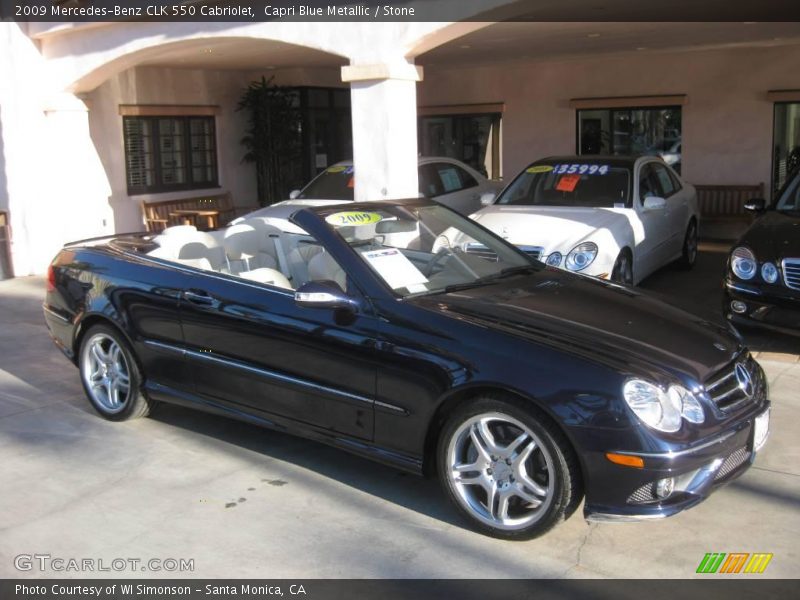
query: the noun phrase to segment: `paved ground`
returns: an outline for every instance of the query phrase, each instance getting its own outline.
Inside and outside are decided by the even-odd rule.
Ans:
[[[705,552],[774,552],[765,577],[796,577],[800,513],[799,364],[764,359],[772,388],[774,432],[754,469],[695,509],[663,522],[619,525],[586,525],[579,513],[545,538],[523,543],[500,542],[465,530],[434,482],[412,477],[318,444],[178,408],[163,407],[152,418],[120,425],[97,418],[84,399],[76,371],[49,342],[39,310],[44,287],[40,279],[23,278],[0,284],[0,577],[39,576],[39,572],[19,573],[12,563],[18,554],[45,553],[54,557],[103,559],[108,564],[115,558],[191,558],[198,577],[652,577],[691,577]],[[669,293],[680,303],[694,304],[718,286],[722,254],[703,252],[698,269],[690,275],[669,269],[645,282],[646,287]],[[795,340],[756,340],[759,350],[787,352],[798,347]]]

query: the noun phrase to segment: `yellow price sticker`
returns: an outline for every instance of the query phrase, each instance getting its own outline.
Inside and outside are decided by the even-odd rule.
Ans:
[[[334,166],[327,168],[327,172],[332,174],[339,173],[345,171],[347,167],[342,165],[338,165],[340,166]]]
[[[526,172],[535,174],[538,173],[544,173],[549,172],[553,170],[553,166],[549,165],[536,165],[526,169]]]
[[[383,218],[379,213],[359,211],[347,211],[334,213],[326,217],[326,222],[335,226],[354,226],[372,224],[381,221]]]

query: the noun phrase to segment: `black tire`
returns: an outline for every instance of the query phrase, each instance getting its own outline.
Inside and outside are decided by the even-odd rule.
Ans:
[[[151,403],[142,389],[143,377],[138,361],[124,336],[111,326],[99,324],[93,326],[83,335],[78,356],[78,364],[81,381],[88,399],[97,412],[103,417],[112,421],[123,421],[143,417],[150,413]],[[93,353],[100,348],[101,355]]]
[[[684,269],[688,270],[692,269],[696,261],[698,252],[698,231],[696,222],[693,218],[687,227],[684,240],[681,258],[678,261],[679,266]]]
[[[578,460],[569,442],[552,420],[529,403],[513,397],[498,396],[477,397],[462,404],[448,417],[439,437],[436,450],[437,474],[445,493],[452,503],[476,530],[493,537],[509,540],[529,540],[544,534],[571,515],[579,505],[583,495],[583,490]],[[498,446],[505,444],[501,452],[513,446],[507,439],[524,439],[521,431],[530,435],[533,449],[529,453],[526,448],[518,453],[519,459],[503,460],[502,455],[493,457],[492,468],[469,470],[463,470],[459,456],[461,444],[473,444],[472,427],[479,427],[483,421],[488,422]],[[529,496],[534,496],[525,482],[532,480],[546,490],[546,496],[536,496],[543,501],[537,506],[518,496],[514,490],[521,488]],[[499,523],[497,517],[503,514],[501,507],[504,501],[506,516],[517,520],[518,524]],[[479,478],[485,483],[490,480],[496,491],[490,502],[489,492],[483,483],[468,482]],[[522,464],[525,478],[515,482],[517,464]],[[470,499],[478,501],[477,508],[470,508]],[[473,448],[476,465],[481,455]],[[520,448],[529,443],[519,443]],[[499,494],[506,494],[506,501]],[[474,475],[464,477],[468,472]]]
[[[633,258],[629,248],[624,248],[618,256],[613,267],[610,279],[616,283],[626,285],[633,285]]]

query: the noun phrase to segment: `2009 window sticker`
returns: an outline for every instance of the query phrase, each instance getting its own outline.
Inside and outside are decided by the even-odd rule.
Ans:
[[[569,163],[564,163],[562,164],[557,164],[553,166],[553,173],[555,174],[606,175],[610,170],[608,165]]]
[[[326,222],[335,226],[352,226],[372,224],[376,223],[384,219],[380,213],[360,211],[344,211],[332,214],[326,217]]]

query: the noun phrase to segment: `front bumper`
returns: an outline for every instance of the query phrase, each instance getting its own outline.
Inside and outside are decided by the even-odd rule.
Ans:
[[[728,320],[736,325],[753,326],[789,334],[800,335],[800,292],[784,288],[778,285],[767,287],[733,281],[726,279],[724,287],[723,313]],[[745,306],[745,312],[739,313],[735,312],[732,307],[732,302],[742,302]]]
[[[584,512],[585,518],[590,521],[613,522],[660,519],[674,515],[705,500],[713,491],[739,477],[753,464],[756,454],[755,424],[758,417],[769,413],[770,405],[766,400],[722,432],[687,449],[674,452],[651,453],[643,452],[622,452],[644,458],[644,468],[634,468],[613,464],[601,453],[594,453],[588,460],[595,464],[586,465],[594,474],[609,478],[600,493],[588,492]],[[665,497],[659,498],[657,492],[657,481],[672,477],[675,489]]]

